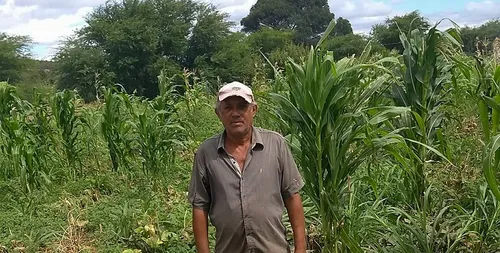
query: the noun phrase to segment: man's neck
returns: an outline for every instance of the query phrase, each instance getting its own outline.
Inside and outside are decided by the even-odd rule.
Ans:
[[[238,147],[239,146],[244,146],[250,144],[252,140],[252,129],[250,129],[247,133],[242,136],[233,136],[229,134],[226,131],[226,143],[232,146]]]

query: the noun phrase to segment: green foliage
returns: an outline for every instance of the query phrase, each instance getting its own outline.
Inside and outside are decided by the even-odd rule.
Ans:
[[[132,138],[130,137],[131,129],[131,125],[126,123],[127,115],[124,114],[125,106],[129,98],[125,93],[118,93],[116,89],[107,88],[103,90],[104,96],[104,102],[105,104],[103,110],[101,126],[101,132],[107,144],[112,164],[112,170],[117,172],[121,166],[128,168],[129,164],[128,158],[131,154],[131,146]]]
[[[369,42],[367,39],[360,35],[354,34],[347,34],[349,35],[344,35],[332,37],[327,40],[322,47],[325,50],[333,52],[335,59],[341,59],[345,57],[360,56],[363,52],[368,43],[371,43],[371,45],[374,45],[373,52],[374,53],[382,51],[383,49],[382,47],[372,42]]]
[[[174,164],[176,149],[182,148],[183,129],[173,116],[176,112],[173,103],[175,96],[175,86],[172,85],[171,79],[166,78],[164,73],[161,73],[159,83],[160,95],[153,101],[143,101],[137,106],[132,105],[128,99],[126,104],[132,115],[132,120],[129,122],[136,137],[133,140],[139,155],[142,161],[142,166],[143,172],[149,176],[154,183],[156,188],[159,177],[167,178],[167,174]]]
[[[422,210],[415,210],[407,211],[401,208],[391,207],[387,208],[385,216],[390,217],[387,221],[379,217],[374,217],[386,231],[382,236],[384,244],[377,247],[380,252],[403,252],[407,253],[414,252],[424,252],[428,253],[437,252],[462,252],[466,248],[461,246],[461,242],[473,233],[470,228],[474,224],[473,220],[454,213],[455,206],[444,203],[440,203],[433,209],[431,199],[431,187],[424,192],[424,200]],[[432,213],[432,210],[437,208],[437,213]]]
[[[29,59],[30,55],[30,50],[31,38],[24,36],[11,36],[0,31],[0,81],[7,81],[11,83],[15,83],[21,80],[22,78],[23,69],[27,68],[32,61]]]
[[[292,61],[288,63],[285,77],[277,76],[288,89],[284,95],[277,94],[273,95],[279,102],[279,116],[288,122],[291,133],[289,139],[296,150],[300,166],[303,172],[306,184],[304,190],[319,211],[324,239],[323,252],[335,252],[349,249],[354,252],[360,252],[362,248],[349,235],[347,227],[339,225],[344,222],[345,213],[343,209],[348,179],[370,155],[390,144],[400,142],[396,135],[389,134],[380,127],[381,123],[408,110],[400,107],[382,107],[368,108],[367,103],[370,97],[388,81],[389,75],[382,75],[373,82],[363,82],[363,72],[370,68],[377,68],[381,66],[366,64],[361,60],[353,58],[345,58],[337,62],[333,61],[333,55],[330,51],[326,54],[316,53],[312,47],[307,60],[301,65]]]
[[[184,200],[194,151],[204,139],[223,129],[214,112],[215,92],[222,83],[237,80],[251,85],[259,105],[255,124],[282,133],[289,141],[306,182],[304,201],[308,249],[326,252],[491,252],[499,249],[500,232],[498,172],[500,145],[498,134],[500,70],[494,61],[458,54],[461,42],[456,30],[439,31],[429,27],[416,14],[414,23],[426,28],[412,30],[408,16],[398,17],[380,27],[383,37],[388,38],[396,31],[403,55],[394,50],[390,54],[399,58],[382,58],[389,54],[368,38],[353,35],[348,21],[341,18],[331,25],[315,49],[296,42],[314,43],[323,31],[313,32],[315,25],[334,15],[316,15],[326,10],[320,1],[312,3],[322,6],[321,12],[305,6],[297,16],[285,8],[270,9],[277,16],[265,19],[297,22],[296,27],[271,28],[264,24],[250,34],[230,32],[226,14],[219,12],[211,5],[184,0],[111,1],[95,9],[87,19],[89,26],[81,30],[60,49],[57,60],[60,93],[51,93],[51,62],[38,62],[17,73],[21,78],[12,86],[0,82],[0,217],[0,251],[55,252],[195,252],[189,204]],[[254,6],[254,14],[262,6],[303,6],[303,1],[261,1]],[[293,238],[289,218],[285,213],[284,220],[290,242]],[[215,229],[209,227],[210,247],[214,246]],[[89,104],[83,104],[71,89],[76,89]],[[439,162],[450,158],[451,153],[456,166]],[[485,31],[496,25],[489,22]]]
[[[214,6],[202,4],[196,8],[198,8],[196,20],[197,20],[196,24],[193,28],[191,37],[188,43],[188,48],[186,58],[186,66],[190,68],[196,67],[197,59],[210,59],[219,48],[222,42],[230,33],[229,28],[231,23],[227,22],[228,15],[217,11]]]
[[[209,59],[197,63],[199,67],[198,71],[199,71],[202,78],[208,80],[211,85],[210,89],[215,93],[220,85],[220,84],[236,80],[245,83],[251,83],[253,76],[259,67],[259,54],[252,52],[250,44],[246,42],[246,36],[242,33],[233,33],[224,40],[216,53]],[[219,79],[221,83],[217,83]]]
[[[110,70],[109,63],[105,58],[105,53],[97,47],[89,43],[82,39],[76,38],[72,38],[65,42],[55,56],[56,64],[56,71],[58,78],[57,85],[58,89],[73,89],[78,91],[78,93],[86,102],[94,100],[99,96],[98,92],[101,85],[109,85],[115,78],[116,74]]]
[[[430,29],[427,34],[420,30],[416,29],[411,32],[408,37],[402,32],[401,41],[404,47],[403,60],[404,65],[395,68],[396,78],[389,93],[395,105],[410,107],[412,113],[401,118],[395,122],[395,127],[403,129],[401,133],[407,140],[410,153],[406,157],[410,159],[407,170],[413,203],[417,204],[421,207],[423,203],[423,195],[428,186],[425,177],[427,161],[432,157],[433,150],[427,147],[435,147],[449,157],[447,145],[444,138],[443,127],[444,115],[440,108],[446,103],[447,88],[451,82],[451,70],[453,66],[449,62],[458,51],[461,45],[457,30],[453,29],[442,32],[436,29],[436,25]]]
[[[499,18],[494,20],[491,20],[477,27],[470,27],[466,26],[461,29],[462,38],[464,43],[464,50],[467,54],[471,55],[475,54],[477,49],[476,44],[477,42],[481,41],[481,43],[485,44],[485,51],[491,55],[493,42],[495,38],[500,37],[500,22]]]
[[[135,92],[139,95],[152,98],[159,94],[157,77],[161,70],[168,71],[168,75],[173,75],[181,71],[183,67],[194,68],[198,67],[198,62],[211,58],[229,32],[229,23],[225,20],[228,16],[220,12],[211,5],[203,3],[198,3],[190,0],[168,1],[149,0],[143,1],[128,0],[124,1],[109,1],[93,10],[86,19],[88,25],[77,32],[76,37],[69,40],[57,54],[59,74],[61,73],[60,88],[76,88],[83,93],[86,100],[93,100],[100,86],[108,86],[114,83],[120,83],[129,94]]]
[[[479,84],[477,89],[481,91],[478,106],[485,142],[485,146],[483,149],[483,172],[490,187],[497,200],[500,201],[500,191],[497,173],[500,161],[500,135],[497,133],[499,128],[500,119],[500,94],[498,89],[500,82],[500,66],[493,67],[494,72],[487,72],[483,65],[478,61],[477,65],[478,73],[477,71]]]
[[[351,34],[353,34],[353,30],[351,24],[348,20],[341,17],[339,17],[336,22],[336,24],[332,32],[332,36],[343,36]]]
[[[258,0],[252,7],[249,14],[241,20],[241,24],[245,32],[253,32],[258,30],[262,27],[268,27],[280,30],[285,30],[294,29],[296,42],[309,44],[310,45],[316,42],[320,34],[327,28],[330,21],[334,18],[334,14],[330,12],[327,0],[316,0],[312,1],[306,0]]]
[[[247,40],[250,46],[253,50],[255,52],[259,51],[266,55],[268,55],[275,50],[280,49],[293,42],[293,31],[283,31],[277,30],[267,27],[263,27],[248,36]]]
[[[68,166],[71,171],[70,175],[74,179],[83,174],[80,154],[82,149],[81,144],[81,140],[79,136],[82,130],[84,120],[76,113],[76,105],[78,97],[74,91],[64,90],[65,91],[59,92],[52,97],[50,103],[51,108],[62,139],[63,151],[65,153]]]
[[[404,46],[400,40],[400,33],[407,34],[416,29],[422,32],[426,31],[430,26],[428,22],[424,17],[422,17],[418,11],[414,11],[404,15],[386,19],[384,23],[374,25],[371,32],[374,38],[381,44],[390,50],[395,49],[401,53],[405,50]]]
[[[46,111],[43,111],[37,103],[34,108],[31,104],[22,102],[16,96],[14,87],[10,86],[5,83],[0,83],[0,103],[3,107],[0,111],[0,151],[7,159],[10,163],[5,164],[2,174],[4,178],[18,177],[24,193],[28,193],[34,189],[41,187],[50,182],[48,175],[48,166],[47,162],[50,150],[49,149],[50,142],[43,142],[50,139],[50,132],[47,128],[49,123]]]

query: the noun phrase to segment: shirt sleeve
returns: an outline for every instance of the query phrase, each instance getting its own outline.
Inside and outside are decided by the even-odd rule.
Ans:
[[[304,185],[304,183],[295,161],[291,152],[291,150],[286,141],[282,136],[280,140],[279,150],[280,158],[279,157],[282,174],[281,193],[284,200],[290,197],[301,190]]]
[[[210,207],[211,200],[210,195],[210,188],[207,177],[206,168],[202,157],[203,155],[197,152],[194,157],[193,166],[189,188],[188,193],[188,199],[193,208],[201,209],[208,212]]]

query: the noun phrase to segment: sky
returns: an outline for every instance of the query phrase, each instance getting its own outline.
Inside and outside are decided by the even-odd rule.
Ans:
[[[29,35],[34,42],[32,51],[34,58],[39,59],[50,60],[59,44],[67,37],[73,34],[75,30],[85,26],[84,17],[96,7],[106,2],[106,0],[0,0],[0,31],[12,35]],[[396,15],[401,15],[418,9],[432,24],[444,18],[449,18],[461,26],[477,26],[489,20],[500,18],[500,0],[328,0],[330,9],[334,13],[336,18],[340,17],[347,18],[351,23],[355,33],[369,33],[372,26]],[[238,22],[248,14],[251,7],[258,0],[198,0],[211,3],[230,15],[229,19]],[[440,27],[446,28],[452,24],[448,21],[444,21]]]

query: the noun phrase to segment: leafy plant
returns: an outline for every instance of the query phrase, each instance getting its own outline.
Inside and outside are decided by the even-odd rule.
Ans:
[[[384,239],[382,244],[379,243],[377,247],[380,252],[398,252],[411,253],[424,252],[428,253],[439,252],[463,252],[462,241],[468,236],[473,233],[471,227],[474,222],[472,219],[462,219],[462,215],[458,215],[454,211],[456,206],[444,203],[437,213],[433,213],[434,209],[430,200],[431,192],[431,186],[424,193],[423,206],[419,206],[419,209],[415,209],[408,211],[398,207],[387,207],[387,213],[383,215],[385,219],[375,214],[372,218],[376,219],[385,230],[380,231],[380,236]]]
[[[434,147],[442,153],[450,156],[444,135],[443,127],[444,115],[441,108],[447,101],[447,85],[451,83],[452,71],[451,57],[458,52],[461,42],[457,29],[450,29],[443,32],[437,29],[438,23],[425,32],[419,29],[412,30],[408,35],[401,33],[399,38],[404,48],[402,65],[394,70],[396,77],[388,94],[396,106],[403,106],[411,108],[411,114],[401,117],[394,121],[395,127],[402,130],[401,135],[405,137],[406,141],[409,163],[406,167],[409,189],[409,200],[418,206],[423,206],[423,194],[428,186],[425,175],[427,163],[433,158],[434,152],[428,147]]]
[[[51,103],[52,112],[54,116],[62,138],[63,150],[66,156],[66,160],[70,168],[70,174],[73,179],[75,179],[82,174],[82,166],[80,157],[80,153],[82,149],[80,139],[78,138],[82,130],[84,119],[77,115],[76,106],[77,94],[73,91],[66,90],[56,93],[51,99],[50,103]]]
[[[142,102],[138,108],[134,107],[128,99],[126,104],[129,109],[133,119],[129,122],[136,136],[133,141],[137,145],[137,149],[142,161],[142,168],[144,173],[150,175],[156,186],[157,182],[165,168],[170,168],[174,165],[175,151],[183,145],[181,141],[183,133],[183,129],[174,117],[175,112],[174,101],[175,92],[171,82],[165,79],[160,78],[159,85],[160,95],[151,102],[146,100]]]
[[[107,143],[112,164],[112,170],[117,171],[122,166],[128,169],[129,163],[127,159],[131,154],[131,146],[132,138],[130,137],[131,129],[131,125],[127,123],[126,119],[127,115],[124,114],[123,109],[126,109],[126,104],[129,98],[128,95],[123,92],[118,93],[116,89],[107,88],[103,90],[104,98],[104,106],[102,115],[103,119],[101,125],[101,131],[103,136]]]
[[[500,190],[497,176],[500,160],[500,134],[497,134],[500,122],[500,94],[499,90],[500,80],[500,66],[496,66],[494,74],[489,77],[485,75],[484,70],[479,72],[479,83],[483,90],[478,103],[480,117],[485,139],[485,146],[483,150],[483,172],[488,183],[493,193],[499,202],[500,200]],[[481,69],[481,64],[479,68]]]
[[[273,94],[282,108],[278,110],[279,116],[289,122],[292,144],[298,152],[298,162],[303,172],[305,183],[304,191],[317,207],[322,227],[324,252],[335,252],[349,248],[353,252],[362,252],[360,246],[349,235],[346,224],[344,205],[346,201],[346,195],[348,179],[372,153],[389,145],[402,141],[397,135],[384,130],[382,123],[407,111],[407,108],[382,106],[370,108],[366,106],[370,97],[388,81],[390,74],[381,75],[373,82],[363,83],[363,70],[371,68],[383,68],[376,64],[365,64],[361,59],[345,58],[335,62],[332,53],[320,54],[312,47],[305,64],[298,64],[291,60],[287,63],[285,77],[279,79],[285,81],[288,88],[288,95]],[[334,28],[332,23],[325,36]],[[384,59],[379,62],[395,61],[391,59]],[[322,43],[325,37],[317,45]]]
[[[0,83],[0,152],[4,154],[10,162],[4,168],[3,177],[18,176],[22,188],[24,193],[28,193],[33,189],[49,183],[50,181],[44,168],[47,168],[45,161],[47,157],[47,152],[43,147],[46,143],[41,143],[38,135],[30,129],[31,125],[26,122],[31,106],[29,103],[22,103],[16,96],[14,87],[10,86],[5,83]]]

